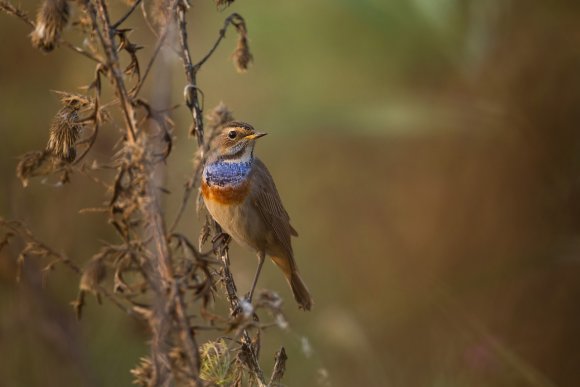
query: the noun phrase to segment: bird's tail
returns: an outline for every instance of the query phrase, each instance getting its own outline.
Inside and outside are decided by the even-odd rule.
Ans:
[[[272,257],[272,259],[282,270],[292,290],[294,297],[300,308],[307,311],[311,309],[313,302],[309,290],[301,278],[294,264],[288,259],[277,257]]]

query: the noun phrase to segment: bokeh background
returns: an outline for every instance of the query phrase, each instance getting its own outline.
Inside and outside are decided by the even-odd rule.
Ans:
[[[229,58],[235,44],[233,31],[198,77],[207,110],[223,100],[238,117],[271,134],[258,144],[257,153],[269,166],[300,237],[294,241],[297,260],[317,302],[311,313],[299,313],[278,270],[268,263],[258,286],[279,291],[286,300],[290,329],[265,333],[262,360],[267,373],[272,367],[274,350],[283,344],[290,354],[285,382],[289,386],[580,386],[580,2],[572,0],[363,0],[277,1],[239,0],[221,14],[210,0],[192,1],[190,43],[197,58],[210,47],[228,12],[240,12],[247,20],[254,64],[247,74],[236,74]],[[86,178],[74,176],[71,184],[58,188],[35,179],[25,190],[13,174],[19,154],[45,146],[50,119],[59,107],[57,97],[48,90],[74,91],[90,82],[94,66],[64,48],[46,56],[30,47],[25,23],[0,14],[0,215],[24,220],[40,238],[81,265],[100,248],[100,240],[115,240],[103,216],[77,214],[81,208],[99,206],[108,196]],[[15,284],[15,258],[5,249],[0,256],[0,386],[127,386],[132,381],[129,371],[146,352],[146,330],[107,303],[99,307],[92,298],[81,322],[76,321],[68,302],[76,297],[77,277],[58,267],[42,288],[40,263],[27,262],[22,283]],[[166,209],[172,220],[191,166],[194,142],[186,136],[190,119],[182,106],[174,114],[176,147],[168,163]],[[181,103],[184,80],[179,60],[167,51],[162,66],[170,74],[158,72],[148,85],[149,100]],[[256,261],[252,253],[233,248],[234,272],[242,289],[249,287]],[[145,26],[132,16],[135,40],[146,46],[140,57],[145,58],[155,42]],[[192,204],[179,230],[195,239],[199,228]],[[110,151],[116,132],[104,133],[94,152],[97,157]],[[168,95],[156,95],[155,83],[163,82]],[[31,13],[37,2],[22,0],[19,4]],[[127,6],[115,2],[117,15]]]

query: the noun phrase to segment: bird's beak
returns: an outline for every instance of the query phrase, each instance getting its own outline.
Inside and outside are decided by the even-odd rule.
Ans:
[[[251,140],[255,140],[268,134],[266,133],[256,132],[256,133],[249,135],[245,136],[245,139]]]

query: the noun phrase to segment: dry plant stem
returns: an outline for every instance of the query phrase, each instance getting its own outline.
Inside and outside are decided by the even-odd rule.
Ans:
[[[153,332],[152,347],[152,356],[154,371],[152,385],[165,385],[171,382],[171,374],[169,355],[170,348],[167,341],[171,330],[171,319],[172,313],[166,313],[166,306],[171,304],[170,289],[175,286],[171,258],[170,250],[167,244],[166,231],[161,209],[158,204],[157,191],[152,183],[150,170],[146,172],[149,182],[146,204],[141,203],[141,212],[148,220],[156,252],[155,259],[152,260],[150,269],[153,279],[154,289],[156,296],[154,315],[150,324]],[[113,77],[115,86],[123,109],[127,126],[127,135],[129,143],[136,143],[137,126],[132,102],[124,83],[114,39],[115,31],[111,26],[105,2],[101,0],[96,0],[97,12],[106,33],[98,33],[107,57],[108,68]],[[196,343],[187,324],[185,309],[185,305],[181,291],[174,291],[175,312],[180,328],[180,335],[186,351],[192,378],[196,384],[200,385],[199,374],[199,356]],[[92,4],[88,3],[89,10],[95,27],[98,27]],[[140,145],[147,145],[149,141],[143,141]]]
[[[196,63],[194,67],[196,71],[208,60],[215,51],[221,42],[225,37],[226,32],[229,25],[237,19],[240,20],[244,20],[238,13],[234,13],[227,17],[224,22],[224,26],[220,29],[218,37],[212,48],[210,50],[205,57],[201,59],[198,63]]]
[[[200,364],[198,348],[197,344],[191,332],[187,318],[186,308],[182,293],[174,279],[169,248],[167,244],[166,234],[163,219],[156,198],[152,198],[154,201],[151,206],[149,213],[153,237],[157,252],[158,266],[162,288],[158,290],[158,295],[156,308],[158,319],[156,323],[158,335],[154,335],[154,347],[154,351],[165,356],[170,350],[163,341],[168,333],[171,325],[171,321],[165,321],[171,314],[165,312],[166,306],[174,302],[175,313],[180,330],[180,337],[186,352],[192,378],[197,385],[202,385],[199,375]],[[170,372],[166,364],[159,364],[161,372]],[[162,374],[160,380],[165,380],[166,375]],[[155,272],[155,266],[152,271]],[[172,292],[168,293],[171,288]]]
[[[196,135],[199,151],[203,158],[203,150],[204,132],[202,110],[199,102],[196,76],[199,66],[194,67],[192,63],[188,42],[186,12],[189,6],[186,0],[178,0],[177,9],[177,16],[181,49],[182,53],[182,59],[185,73],[188,83],[184,91],[185,102],[192,115],[193,122],[192,131]]]
[[[16,16],[17,17],[29,25],[34,28],[35,24],[25,12],[12,5],[11,3],[5,0],[0,0],[0,9],[10,15]]]
[[[118,27],[129,17],[140,4],[142,0],[136,0],[131,7],[126,13],[124,16],[120,18],[117,22],[112,25],[112,28],[116,29]]]
[[[222,281],[226,290],[226,294],[229,305],[230,314],[234,316],[240,311],[239,304],[239,299],[237,295],[237,289],[231,272],[229,268],[229,250],[227,246],[225,246],[220,256],[222,263]],[[242,334],[242,350],[245,350],[249,356],[245,358],[247,367],[253,374],[257,382],[260,387],[266,386],[263,371],[261,370],[251,337],[246,329],[243,329]]]
[[[134,110],[124,82],[114,39],[115,35],[115,31],[111,26],[107,9],[104,0],[96,0],[97,8],[96,10],[91,1],[86,1],[86,5],[90,15],[94,28],[97,32],[107,57],[107,66],[113,77],[115,85],[121,104],[127,126],[127,140],[132,143],[136,141],[137,124],[136,123]],[[96,18],[97,13],[103,25],[104,33],[101,32]]]

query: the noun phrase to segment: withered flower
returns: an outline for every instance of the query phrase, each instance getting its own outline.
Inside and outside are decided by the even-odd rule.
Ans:
[[[242,73],[247,71],[250,63],[252,62],[253,58],[252,54],[250,52],[248,43],[247,38],[245,33],[239,35],[236,49],[232,55],[235,67],[238,72]]]
[[[61,33],[67,24],[69,17],[69,6],[67,0],[44,0],[37,13],[35,30],[31,34],[32,45],[36,48],[40,49],[45,52],[51,52],[56,46],[60,37]]]
[[[238,34],[238,39],[236,48],[232,55],[232,56],[236,70],[241,73],[247,71],[250,63],[254,59],[250,51],[247,36],[247,28],[244,20],[240,15],[235,14],[232,16],[235,16],[232,22],[236,29]]]
[[[47,151],[66,162],[72,162],[76,157],[76,144],[81,132],[82,126],[79,122],[79,110],[77,106],[64,106],[56,114],[52,121],[49,133],[49,139],[47,145]]]

